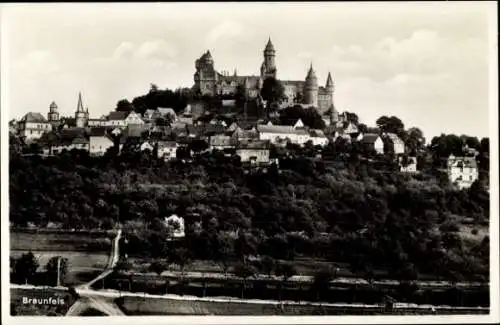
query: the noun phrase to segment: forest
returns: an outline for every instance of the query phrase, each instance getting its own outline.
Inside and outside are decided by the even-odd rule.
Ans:
[[[293,261],[296,257],[307,257],[348,264],[353,271],[368,278],[375,277],[374,270],[385,270],[393,278],[414,280],[425,274],[452,281],[489,281],[489,236],[474,241],[463,234],[464,228],[488,227],[489,219],[489,194],[487,190],[487,177],[483,176],[468,189],[457,190],[446,182],[446,176],[436,170],[412,175],[397,172],[392,164],[382,160],[319,160],[302,155],[281,157],[279,166],[251,170],[244,168],[237,157],[226,157],[218,151],[196,155],[189,164],[178,160],[160,161],[146,152],[116,156],[90,157],[83,151],[72,151],[53,157],[25,156],[10,152],[10,226],[24,227],[30,224],[44,228],[50,223],[66,228],[89,229],[109,229],[119,223],[126,228],[127,244],[123,247],[129,256],[164,257],[169,254],[168,234],[161,220],[173,214],[183,217],[186,223],[186,239],[179,243],[183,253],[194,259],[215,260],[219,259],[238,260],[253,256],[269,256],[276,259]],[[445,140],[433,139],[434,151],[431,155],[440,158],[436,148],[450,150]]]

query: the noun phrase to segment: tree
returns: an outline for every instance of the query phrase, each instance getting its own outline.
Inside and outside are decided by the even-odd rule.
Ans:
[[[271,104],[278,103],[282,101],[284,97],[284,88],[280,81],[273,77],[269,77],[264,80],[263,85],[261,91],[261,95],[263,99],[267,101],[268,110],[271,106]]]
[[[425,139],[423,133],[420,129],[416,127],[411,127],[413,128],[408,129],[406,139],[402,139],[405,141],[405,144],[411,154],[415,154],[417,152],[421,149],[422,149],[425,143]]]
[[[22,254],[20,258],[19,257],[15,263],[14,270],[14,277],[20,281],[23,281],[26,285],[34,277],[39,266],[38,262],[33,254],[30,250],[28,253]]]
[[[190,264],[192,258],[191,253],[187,248],[183,247],[178,247],[178,248],[171,249],[169,254],[168,259],[170,263],[178,265],[180,269],[181,275],[181,282],[184,277],[184,274],[186,266]]]
[[[68,273],[69,265],[68,259],[60,256],[55,256],[50,259],[46,265],[46,270],[48,278],[51,282],[58,286],[63,285],[65,281],[66,277]]]
[[[239,277],[243,279],[242,289],[241,298],[244,298],[244,292],[246,285],[246,279],[254,275],[255,275],[256,271],[255,271],[254,267],[246,262],[240,262],[234,266],[234,274]]]
[[[168,114],[163,117],[158,118],[155,120],[155,124],[158,126],[164,126],[168,127],[170,126],[172,122],[172,118],[170,114]]]
[[[156,260],[152,262],[149,267],[149,270],[156,273],[160,276],[167,268],[167,264],[161,261]]]
[[[270,278],[272,274],[275,270],[276,266],[276,261],[271,257],[266,255],[262,257],[259,266],[260,266],[260,270],[263,272]]]
[[[135,108],[134,107],[127,99],[123,99],[119,101],[118,100],[116,107],[116,111],[118,111],[129,112],[134,111]]]
[[[313,289],[314,287],[317,295],[318,302],[321,298],[321,292],[323,292],[328,291],[330,283],[334,278],[334,274],[333,270],[329,268],[325,268],[316,272],[314,275],[313,282]]]
[[[403,123],[398,117],[394,116],[389,117],[387,116],[383,116],[376,120],[377,127],[378,126],[382,132],[393,133],[401,137],[404,135],[404,125]]]
[[[279,277],[281,277],[281,282],[279,288],[279,300],[281,300],[281,297],[284,284],[293,276],[297,274],[297,272],[295,268],[292,264],[287,263],[283,263],[278,265],[275,270],[275,275]]]

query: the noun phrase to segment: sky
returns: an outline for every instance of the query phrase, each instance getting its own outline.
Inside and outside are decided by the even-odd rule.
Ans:
[[[444,133],[466,134],[480,137],[489,136],[490,79],[491,51],[496,49],[496,33],[496,21],[491,25],[491,12],[496,12],[496,3],[366,3],[245,3],[49,4],[12,4],[1,11],[3,93],[9,118],[19,118],[31,111],[47,113],[50,102],[56,101],[62,116],[74,115],[80,90],[91,117],[99,117],[113,110],[118,100],[133,98],[147,93],[152,82],[162,88],[192,87],[196,61],[207,49],[211,50],[217,70],[237,71],[240,75],[258,75],[263,58],[262,52],[270,36],[276,50],[276,63],[279,79],[303,80],[312,61],[320,85],[325,83],[328,72],[332,73],[335,85],[334,101],[338,110],[357,113],[362,122],[372,126],[381,115],[395,115],[402,119],[406,127],[419,127],[427,138]]]

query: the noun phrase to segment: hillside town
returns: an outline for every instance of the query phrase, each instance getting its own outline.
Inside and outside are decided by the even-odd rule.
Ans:
[[[36,144],[44,156],[54,155],[75,149],[87,151],[91,156],[102,156],[111,148],[116,147],[120,153],[126,143],[134,143],[134,150],[154,153],[157,158],[167,161],[177,157],[178,149],[185,150],[197,139],[207,147],[201,152],[217,150],[223,151],[228,155],[238,155],[243,163],[255,166],[270,165],[279,161],[271,154],[271,147],[284,147],[288,144],[316,147],[320,159],[322,150],[330,143],[341,141],[351,144],[355,143],[367,150],[380,155],[393,153],[398,161],[402,173],[418,173],[416,155],[408,155],[408,149],[403,140],[393,133],[383,132],[375,127],[360,131],[357,123],[350,121],[346,112],[339,115],[337,121],[333,120],[331,115],[323,114],[324,129],[316,129],[306,126],[300,118],[287,125],[278,124],[270,119],[237,120],[236,114],[227,114],[211,117],[209,113],[193,115],[190,103],[177,115],[173,108],[163,107],[146,110],[142,115],[133,111],[112,111],[107,115],[96,118],[90,118],[88,108],[84,108],[82,95],[79,94],[74,118],[59,117],[57,104],[53,102],[48,106],[47,118],[41,112],[29,112],[18,121],[11,121],[9,131],[20,138],[27,145]],[[447,164],[447,172],[451,183],[456,183],[460,188],[469,187],[478,177],[478,168],[474,157],[478,153],[469,149],[469,156],[457,157],[450,155]],[[191,150],[190,155],[196,154]]]

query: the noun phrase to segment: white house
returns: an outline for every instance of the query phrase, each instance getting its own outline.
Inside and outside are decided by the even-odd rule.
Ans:
[[[173,238],[181,238],[185,237],[185,223],[183,218],[177,216],[177,215],[174,214],[169,217],[165,217],[164,221],[164,225],[168,228],[170,233]]]
[[[107,117],[107,121],[106,126],[121,127],[125,128],[127,125],[126,119],[127,117],[127,112],[119,111],[117,112],[110,112],[108,116]]]
[[[92,119],[88,119],[88,126],[92,128],[95,127],[103,127],[107,125],[108,123],[107,119],[104,117],[100,117],[102,118]]]
[[[354,123],[350,122],[349,121],[344,129],[344,133],[347,134],[352,134],[357,133],[359,132],[358,128]]]
[[[209,144],[211,149],[214,150],[214,149],[221,150],[233,148],[235,147],[235,142],[231,136],[230,135],[222,134],[217,134],[210,137]]]
[[[158,107],[154,114],[153,113],[153,118],[163,118],[167,116],[169,116],[172,122],[176,121],[177,120],[177,116],[173,108],[170,108]]]
[[[403,164],[403,157],[401,156],[399,156],[398,160],[401,172],[409,173],[413,173],[417,172],[417,159],[415,156],[411,156],[407,157],[407,159],[406,164]]]
[[[28,112],[18,123],[18,129],[19,135],[25,139],[25,141],[30,141],[35,140],[40,138],[43,134],[52,130],[52,124],[46,120],[42,114],[34,112]]]
[[[304,124],[302,120],[299,118],[293,126],[294,129],[300,128],[304,128]]]
[[[327,145],[329,141],[322,130],[313,129],[309,131],[309,137],[315,147],[317,145],[321,146],[325,146]]]
[[[132,111],[126,116],[125,121],[126,125],[142,125],[145,123],[144,121],[138,113]]]
[[[268,164],[270,161],[269,155],[270,151],[270,141],[253,141],[255,142],[241,143],[236,147],[236,153],[240,158],[242,162],[249,162],[259,164]]]
[[[366,149],[370,149],[375,151],[375,152],[379,154],[383,154],[384,152],[384,145],[383,141],[379,135],[375,134],[368,133],[363,135],[363,137],[361,141],[362,145],[365,146]]]
[[[405,144],[396,134],[392,133],[384,133],[384,138],[390,148],[396,155],[404,154],[405,150]]]
[[[140,151],[150,150],[151,152],[155,149],[154,148],[148,141],[143,141],[145,142],[141,143],[140,147]]]
[[[297,130],[294,126],[274,125],[270,126],[266,125],[258,125],[257,129],[259,136],[259,140],[267,140],[274,144],[285,144],[287,141],[301,145],[305,144],[309,139],[309,133],[304,129],[298,128]]]
[[[460,188],[466,188],[471,186],[473,182],[477,180],[479,176],[477,165],[475,157],[457,157],[450,155],[447,162],[447,170],[450,183],[455,184]]]
[[[166,161],[176,158],[177,151],[178,147],[178,144],[174,141],[158,141],[157,146],[157,157],[161,159],[162,158]]]
[[[104,130],[97,129],[96,131],[92,132],[89,136],[89,154],[95,156],[103,156],[109,148],[113,147],[114,143],[112,139],[108,136]]]

